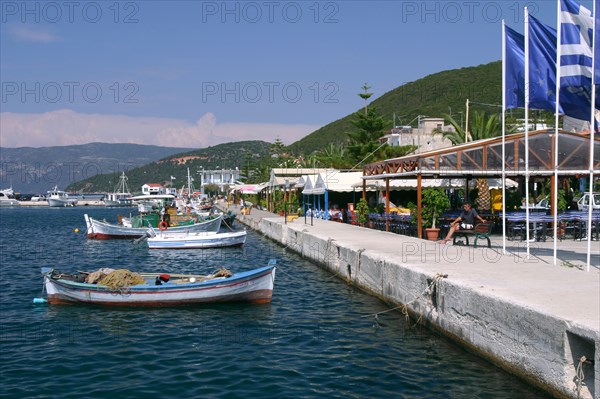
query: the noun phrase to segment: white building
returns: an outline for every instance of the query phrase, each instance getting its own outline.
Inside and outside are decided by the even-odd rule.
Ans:
[[[165,194],[165,190],[163,186],[161,184],[151,183],[147,183],[142,186],[142,193],[145,195],[160,195]]]
[[[198,172],[201,176],[201,186],[203,187],[209,184],[213,184],[219,186],[221,190],[226,190],[230,186],[236,185],[240,177],[240,172],[238,168],[234,169],[203,170],[201,170]]]
[[[393,128],[390,132],[379,139],[381,143],[387,142],[390,146],[397,146],[414,145],[419,147],[414,153],[420,153],[447,147],[450,147],[452,144],[449,140],[444,138],[442,134],[434,134],[434,130],[443,131],[455,131],[452,125],[444,125],[444,118],[424,117],[419,119],[417,129],[410,126],[402,126]]]

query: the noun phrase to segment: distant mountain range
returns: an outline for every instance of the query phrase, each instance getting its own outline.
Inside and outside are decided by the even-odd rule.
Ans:
[[[6,148],[0,147],[0,188],[7,188],[12,185],[15,192],[32,194],[37,193],[45,193],[56,185],[60,189],[64,189],[72,183],[98,174],[117,173],[130,170],[177,153],[188,152],[193,148],[160,147],[151,145],[90,143],[89,144],[65,146],[33,148],[32,147]]]
[[[126,171],[132,191],[139,191],[142,184],[150,182],[169,184],[171,175],[180,179],[186,175],[188,166],[193,174],[199,169],[238,168],[248,174],[249,165],[270,156],[269,143],[262,141],[245,141],[218,145],[203,149],[172,148],[130,144],[111,144],[95,143],[74,146],[35,148],[0,148],[0,189],[12,185],[16,191],[26,193],[44,193],[55,185],[73,191],[97,192],[112,191],[117,182],[120,172]],[[397,116],[396,125],[414,125],[418,115],[441,117],[444,113],[452,114],[459,122],[464,115],[465,102],[468,97],[474,109],[482,109],[488,112],[497,112],[501,99],[501,61],[488,64],[440,72],[400,86],[384,94],[370,103],[370,107],[375,106],[390,123],[391,129],[393,113]],[[341,143],[347,140],[347,133],[354,129],[350,122],[354,114],[350,114],[323,127],[287,147],[288,152],[298,155],[306,155],[328,147],[332,143]],[[177,180],[177,187],[184,182]]]

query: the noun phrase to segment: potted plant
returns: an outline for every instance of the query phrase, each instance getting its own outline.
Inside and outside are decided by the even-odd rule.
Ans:
[[[439,217],[442,213],[450,208],[450,201],[444,190],[439,188],[428,188],[423,190],[422,199],[422,217],[423,225],[425,228],[427,239],[432,240],[439,240],[439,233],[440,229],[436,227]]]
[[[361,198],[359,202],[357,204],[355,208],[355,211],[358,216],[358,221],[360,226],[364,226],[367,221],[368,217],[369,207],[367,201],[363,198]]]

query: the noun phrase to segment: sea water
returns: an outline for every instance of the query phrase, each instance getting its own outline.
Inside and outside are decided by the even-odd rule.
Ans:
[[[245,247],[201,250],[149,251],[144,243],[133,244],[131,240],[94,241],[86,239],[83,214],[114,222],[118,213],[129,214],[131,208],[23,208],[0,209],[0,397],[15,398],[408,398],[545,398],[544,394],[480,358],[465,351],[448,340],[404,318],[399,312],[387,312],[375,322],[374,314],[389,309],[384,303],[360,291],[297,255],[250,230]],[[81,305],[33,305],[32,298],[42,295],[41,267],[50,266],[65,272],[89,271],[104,267],[171,273],[210,273],[223,266],[234,272],[265,265],[271,257],[279,262],[272,303],[263,305],[239,304],[220,304],[173,308],[112,308]]]

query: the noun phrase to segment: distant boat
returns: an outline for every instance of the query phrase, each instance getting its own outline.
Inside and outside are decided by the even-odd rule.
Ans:
[[[14,196],[14,191],[12,187],[12,185],[10,188],[6,189],[2,189],[1,188],[0,193],[2,193],[9,197]]]
[[[133,206],[133,197],[128,188],[127,183],[128,178],[126,176],[124,172],[123,172],[119,180],[120,180],[113,193],[107,193],[103,200],[105,206],[110,207],[118,207]]]
[[[271,302],[276,268],[276,260],[271,260],[267,266],[247,271],[232,274],[200,276],[153,273],[138,273],[147,282],[143,284],[116,288],[76,281],[78,276],[62,274],[51,269],[42,269],[47,297],[47,301],[51,304],[85,303],[90,304],[113,306],[168,306],[223,302],[236,302],[267,303]],[[33,302],[46,302],[37,298]]]
[[[139,238],[146,235],[148,227],[127,227],[96,220],[85,214],[84,217],[87,229],[87,237],[91,239],[118,239]],[[222,213],[212,218],[191,224],[173,227],[168,227],[168,231],[173,232],[184,232],[218,231],[221,225],[222,217]]]
[[[173,233],[169,230],[157,233],[152,228],[152,234],[147,240],[149,249],[190,249],[213,248],[235,246],[241,246],[246,242],[247,231],[238,231],[222,233],[212,232],[182,233]]]
[[[20,204],[16,199],[12,198],[11,199],[7,193],[6,194],[7,190],[2,190],[4,191],[0,191],[0,207],[4,207],[19,206]]]
[[[50,207],[60,207],[75,206],[77,203],[77,199],[70,198],[66,192],[58,190],[56,185],[53,190],[49,191],[48,192],[47,200]]]

